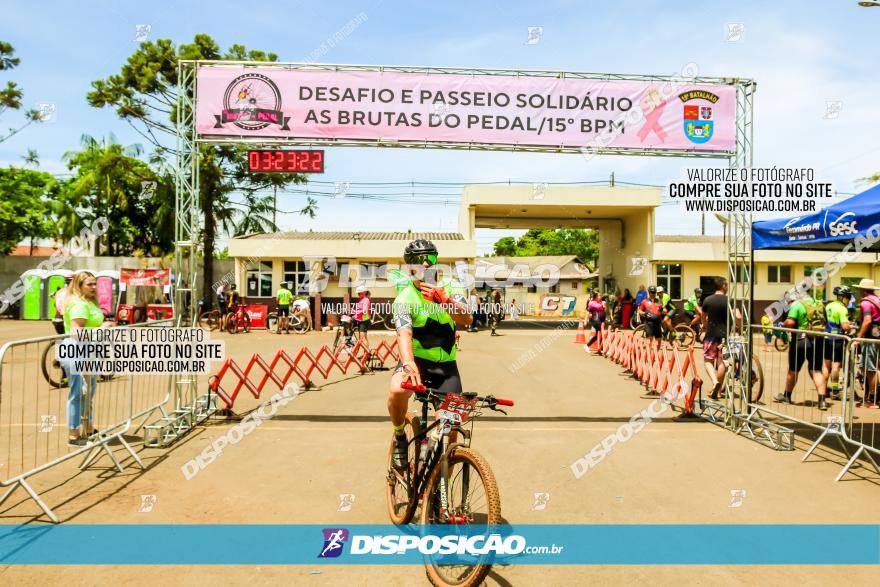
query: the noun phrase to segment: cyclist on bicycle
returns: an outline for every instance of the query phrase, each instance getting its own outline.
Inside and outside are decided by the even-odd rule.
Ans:
[[[358,340],[363,340],[364,344],[369,350],[369,344],[367,339],[367,335],[370,324],[371,302],[369,295],[369,291],[366,286],[361,285],[357,287],[356,292],[358,296],[358,301],[355,308],[354,319],[357,324]]]
[[[686,300],[683,306],[684,313],[690,318],[689,326],[694,329],[701,321],[701,315],[702,313],[700,300],[702,296],[702,289],[698,287],[694,289],[694,294]]]
[[[292,292],[288,288],[287,283],[282,281],[279,288],[278,292],[276,293],[278,321],[276,327],[276,334],[280,334],[282,330],[289,332],[288,325],[289,327],[290,304],[293,297]]]
[[[400,471],[408,466],[407,441],[405,434],[405,417],[412,392],[402,388],[402,384],[425,385],[445,393],[462,393],[462,385],[456,362],[455,326],[468,327],[472,322],[471,312],[465,296],[465,290],[457,280],[447,278],[441,283],[435,283],[435,272],[428,269],[437,262],[437,249],[432,242],[418,238],[406,246],[404,254],[410,281],[403,285],[393,304],[393,313],[396,327],[400,361],[392,377],[387,404],[394,432],[395,446],[392,465]]]
[[[647,288],[647,296],[641,303],[638,308],[638,312],[641,318],[645,323],[645,333],[647,338],[661,338],[661,325],[665,312],[665,306],[661,304],[661,300],[658,297],[658,288],[652,285]]]
[[[665,314],[661,323],[666,327],[667,332],[673,332],[673,328],[672,319],[677,311],[675,307],[671,302],[671,295],[665,292],[663,286],[657,286],[656,291],[661,305],[664,310]]]

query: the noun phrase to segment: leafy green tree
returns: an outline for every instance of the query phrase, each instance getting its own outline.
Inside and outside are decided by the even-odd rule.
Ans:
[[[599,254],[598,231],[580,229],[567,228],[558,230],[550,229],[530,229],[516,241],[511,237],[503,237],[494,244],[495,255],[510,256],[554,256],[575,255],[582,261],[590,265],[595,265]]]
[[[58,183],[50,173],[10,167],[0,170],[0,255],[6,255],[20,242],[28,238],[33,239],[51,237],[54,231],[54,225],[50,218],[48,200],[57,195]]]
[[[277,55],[235,44],[224,53],[209,35],[197,33],[192,43],[176,46],[169,38],[142,43],[122,67],[120,73],[92,83],[93,90],[87,94],[88,104],[98,108],[110,107],[154,146],[158,157],[168,160],[174,156],[175,125],[177,118],[177,60],[221,60],[277,61]],[[245,157],[243,148],[231,146],[200,145],[199,149],[200,205],[203,223],[202,244],[204,252],[203,291],[208,292],[213,282],[213,257],[218,234],[239,235],[243,229],[266,228],[267,211],[265,198],[255,197],[256,192],[269,187],[306,182],[305,176],[298,174],[286,174],[269,178],[249,175],[244,168]],[[300,213],[314,215],[318,203],[310,197]],[[244,193],[244,199],[236,203],[235,193]],[[206,302],[210,304],[214,296],[205,296]]]
[[[0,116],[9,109],[16,110],[21,109],[22,104],[23,92],[18,85],[11,81],[7,81],[6,88],[0,88]],[[11,70],[20,65],[20,58],[14,56],[14,47],[8,42],[0,41],[0,71]],[[25,123],[17,128],[10,128],[7,135],[0,134],[0,144],[31,124],[42,120],[40,111],[35,109],[25,111]]]
[[[503,237],[497,241],[494,246],[494,254],[497,256],[516,256],[516,240],[512,237]]]
[[[62,188],[54,208],[57,216],[60,237],[69,239],[100,216],[109,219],[109,230],[99,240],[99,251],[111,255],[126,255],[140,253],[163,255],[171,246],[170,235],[161,233],[152,220],[157,211],[167,208],[167,201],[172,192],[166,178],[158,177],[147,163],[137,158],[141,153],[140,145],[122,146],[111,133],[106,139],[99,140],[85,134],[81,138],[82,150],[65,153],[64,158],[75,175]]]

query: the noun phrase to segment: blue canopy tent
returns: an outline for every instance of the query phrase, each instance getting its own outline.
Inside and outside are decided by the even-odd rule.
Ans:
[[[864,237],[868,229],[875,225],[880,225],[880,184],[852,197],[810,214],[786,219],[778,219],[754,222],[752,226],[752,250],[773,249],[831,250],[840,251],[846,243],[852,242],[859,236]],[[880,240],[862,251],[880,252]]]

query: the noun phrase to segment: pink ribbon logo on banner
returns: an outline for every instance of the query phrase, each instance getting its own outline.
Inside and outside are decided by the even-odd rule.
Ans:
[[[659,92],[652,87],[647,90],[643,99],[641,100],[640,105],[645,116],[645,122],[639,131],[638,136],[641,142],[644,142],[650,132],[654,132],[661,142],[665,142],[667,135],[659,121],[667,104],[667,102],[661,98]]]

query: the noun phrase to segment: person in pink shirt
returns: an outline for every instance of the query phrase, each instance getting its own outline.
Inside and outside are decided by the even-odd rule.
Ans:
[[[358,340],[362,340],[368,349],[370,348],[367,338],[367,334],[369,329],[370,323],[371,301],[369,297],[369,290],[363,285],[357,287],[356,292],[358,296],[358,301],[356,302],[354,318],[357,324],[358,334]]]
[[[589,315],[589,323],[594,332],[586,347],[588,349],[596,340],[606,317],[606,311],[605,304],[600,300],[600,296],[598,292],[593,292],[590,300],[587,305],[587,311]]]

